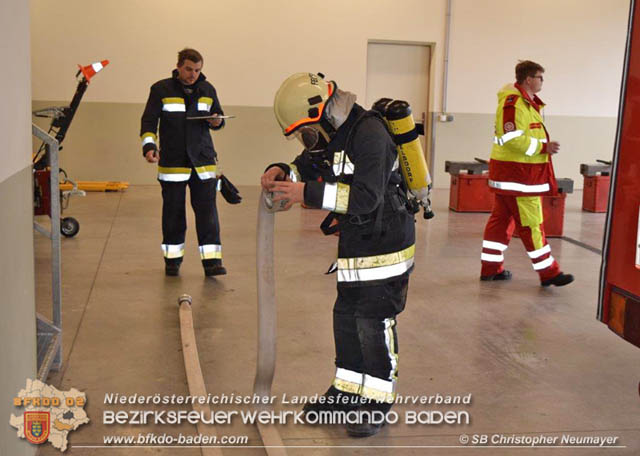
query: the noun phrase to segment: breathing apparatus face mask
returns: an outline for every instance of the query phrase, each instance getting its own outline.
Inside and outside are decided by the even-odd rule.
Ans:
[[[300,141],[306,150],[312,153],[317,152],[321,152],[325,150],[330,140],[329,136],[322,127],[322,126],[318,124],[308,125],[299,128],[291,137],[294,137]]]

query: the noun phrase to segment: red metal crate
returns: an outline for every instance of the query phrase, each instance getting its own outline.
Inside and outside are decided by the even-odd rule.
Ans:
[[[610,176],[595,175],[597,176],[584,176],[584,181],[582,205],[583,210],[591,212],[606,212],[608,203],[610,180]]]
[[[452,174],[451,178],[449,208],[454,211],[459,212],[491,212],[493,205],[494,197],[488,185],[488,172],[481,174]]]

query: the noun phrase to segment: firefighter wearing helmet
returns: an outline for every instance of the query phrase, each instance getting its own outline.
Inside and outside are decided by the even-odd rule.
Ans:
[[[285,136],[298,138],[305,149],[291,164],[277,163],[269,166],[261,178],[263,190],[274,193],[274,202],[280,202],[286,210],[297,203],[331,212],[322,225],[325,234],[339,231],[338,259],[329,270],[337,275],[337,297],[333,311],[336,373],[326,394],[327,400],[305,405],[304,411],[347,411],[356,410],[388,412],[395,400],[398,369],[397,316],[405,308],[409,277],[414,265],[415,235],[413,211],[408,210],[407,189],[399,172],[396,147],[380,114],[367,110],[355,103],[356,95],[339,89],[335,82],[325,80],[322,74],[298,73],[286,79],[276,94],[274,104],[275,116]],[[365,412],[363,422],[347,425],[348,434],[355,437],[365,437],[377,433],[384,423],[369,422]]]

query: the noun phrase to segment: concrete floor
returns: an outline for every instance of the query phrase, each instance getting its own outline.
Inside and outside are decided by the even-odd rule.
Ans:
[[[459,447],[461,434],[616,436],[622,448],[536,448],[536,454],[571,455],[640,454],[640,350],[622,340],[595,319],[600,256],[564,240],[550,239],[553,254],[564,270],[577,276],[574,284],[564,288],[542,289],[518,238],[505,255],[514,280],[505,284],[478,281],[482,232],[488,215],[456,213],[447,210],[448,190],[438,190],[435,197],[436,218],[429,222],[417,219],[416,269],[411,278],[407,309],[398,318],[400,354],[399,393],[404,396],[472,395],[472,405],[397,405],[400,423],[385,427],[379,435],[365,440],[349,439],[341,426],[282,425],[279,429],[290,455],[311,454],[509,455],[532,450]],[[195,434],[193,425],[103,425],[102,411],[157,409],[153,406],[105,406],[105,393],[188,395],[181,349],[177,299],[183,292],[193,296],[193,316],[207,390],[214,395],[248,395],[252,392],[256,358],[256,331],[255,237],[258,187],[241,187],[244,203],[235,207],[219,201],[225,264],[230,274],[218,279],[205,279],[199,261],[193,219],[189,220],[185,262],[178,278],[165,278],[160,248],[160,195],[159,186],[135,186],[122,193],[96,193],[73,200],[67,214],[80,219],[81,228],[77,238],[63,240],[63,293],[64,369],[51,374],[48,382],[62,389],[76,388],[87,393],[90,423],[70,434],[68,455],[197,455],[198,448],[79,448],[103,444],[103,435]],[[276,397],[324,393],[333,376],[332,308],[335,292],[335,276],[323,275],[335,256],[337,238],[323,236],[318,228],[323,212],[297,209],[277,215],[275,251],[279,326],[278,361],[273,390]],[[568,197],[564,235],[601,249],[604,215],[580,212],[581,191]],[[405,412],[427,410],[466,410],[472,418],[470,425],[406,425]],[[38,311],[46,315],[49,308],[49,241],[35,234]],[[261,445],[256,428],[238,421],[218,428],[219,434],[249,436],[249,445]],[[261,448],[227,448],[224,454],[265,454]],[[60,454],[48,444],[40,448],[40,455]],[[299,410],[299,406],[278,403],[275,410]],[[249,410],[250,406],[222,406],[222,410]]]

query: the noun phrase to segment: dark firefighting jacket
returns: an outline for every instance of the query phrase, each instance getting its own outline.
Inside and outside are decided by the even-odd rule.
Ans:
[[[356,104],[345,122],[338,130],[318,160],[319,153],[305,152],[296,158],[291,165],[278,164],[292,179],[305,181],[304,202],[306,206],[328,210],[338,219],[339,233],[338,259],[336,263],[338,284],[344,286],[362,286],[375,285],[407,276],[414,269],[415,233],[413,213],[407,210],[406,192],[398,166],[396,147],[379,115]],[[318,182],[317,177],[322,177],[322,182]]]
[[[151,86],[149,97],[141,121],[141,136],[144,156],[149,150],[158,150],[156,133],[159,119],[160,158],[158,169],[158,179],[165,181],[187,181],[193,167],[201,180],[216,178],[216,153],[210,133],[210,128],[216,130],[224,127],[224,122],[218,127],[212,128],[206,120],[187,120],[187,117],[204,116],[216,113],[222,115],[224,114],[219,102],[215,88],[207,80],[202,73],[192,86],[184,86],[179,80],[177,70],[173,70],[172,77],[158,81]]]

